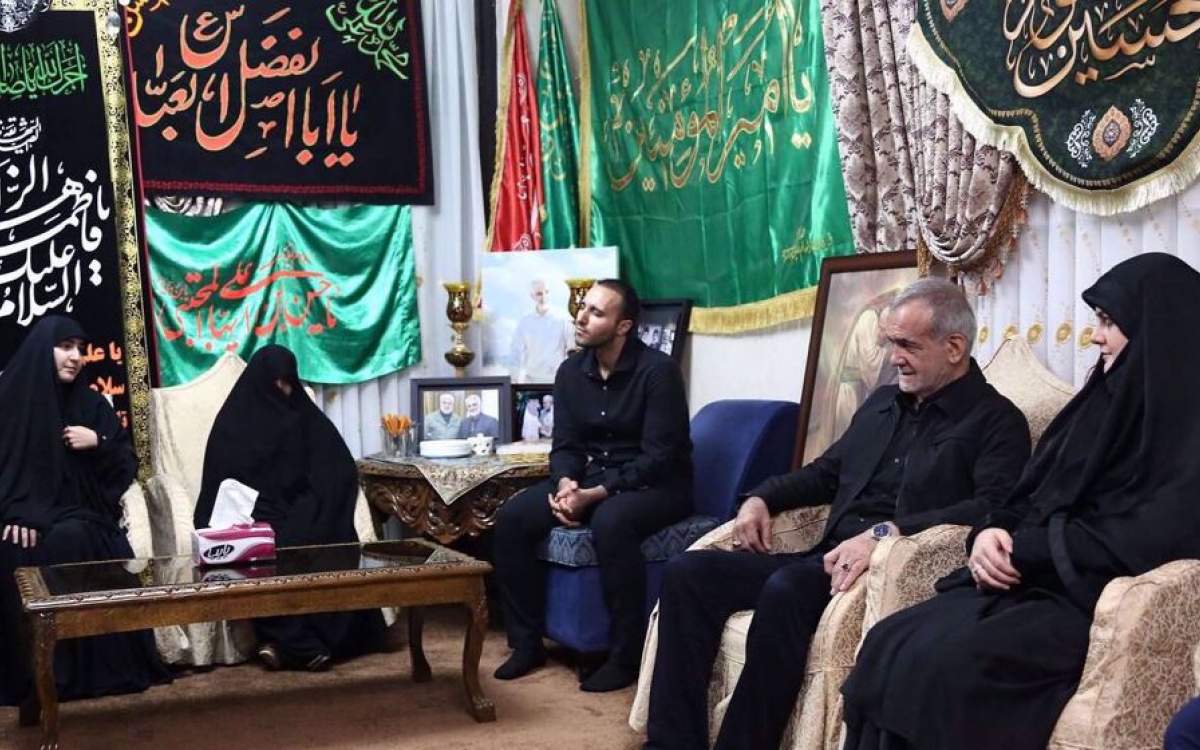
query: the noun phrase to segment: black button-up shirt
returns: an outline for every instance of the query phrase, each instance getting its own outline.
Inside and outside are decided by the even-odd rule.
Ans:
[[[601,378],[598,360],[592,348],[576,352],[560,365],[554,383],[555,418],[550,459],[551,476],[555,483],[565,476],[576,480],[599,475],[599,482],[610,494],[648,487],[687,487],[692,477],[690,430],[686,397],[681,371],[674,360],[629,336],[608,379]]]
[[[798,471],[769,479],[747,494],[762,497],[773,513],[796,507],[833,504],[823,541],[840,541],[880,520],[892,520],[904,534],[912,534],[941,523],[973,525],[1006,499],[1015,484],[1031,451],[1027,421],[1017,408],[987,383],[973,359],[968,373],[924,401],[919,413],[905,417],[899,387],[892,385],[879,388],[861,405],[843,436],[822,455]],[[882,468],[884,481],[896,465],[904,467],[895,493],[893,513],[881,519],[878,494],[867,492]],[[893,461],[890,467],[881,467],[886,455]]]

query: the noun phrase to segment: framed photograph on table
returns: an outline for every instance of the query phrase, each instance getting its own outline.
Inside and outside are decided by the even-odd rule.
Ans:
[[[411,412],[420,423],[419,440],[465,439],[481,433],[494,438],[497,443],[507,441],[511,434],[512,405],[509,377],[475,377],[471,378],[421,378],[411,380]]]
[[[681,363],[688,337],[688,329],[693,302],[689,299],[660,299],[656,300],[642,300],[642,308],[637,331],[638,338],[649,347],[661,351],[677,361]]]
[[[521,440],[549,440],[552,436],[554,412],[553,384],[513,384],[512,389],[512,427],[511,440],[515,442]]]
[[[883,336],[880,325],[882,314],[897,292],[919,278],[915,251],[825,258],[822,264],[802,393],[795,461],[797,466],[806,464],[822,454],[844,432],[856,410],[876,387],[896,382],[896,369],[889,364],[890,348]]]

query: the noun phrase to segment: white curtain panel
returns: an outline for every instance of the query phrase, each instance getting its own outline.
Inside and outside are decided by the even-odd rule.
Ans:
[[[1096,317],[1079,296],[1105,271],[1119,262],[1140,253],[1157,251],[1175,254],[1200,270],[1200,183],[1193,184],[1188,190],[1132,213],[1109,217],[1097,217],[1079,213],[1053,203],[1040,192],[1030,201],[1029,218],[1002,278],[987,295],[974,300],[980,328],[975,355],[981,364],[986,363],[999,344],[1009,336],[1023,336],[1040,359],[1059,377],[1079,387],[1098,358],[1098,350],[1086,340]]]
[[[352,453],[357,457],[381,450],[380,416],[385,413],[410,414],[410,378],[454,376],[454,368],[444,361],[443,353],[450,348],[451,331],[445,313],[447,298],[442,283],[477,279],[477,260],[485,235],[478,134],[479,124],[474,4],[472,0],[422,0],[422,7],[435,188],[435,205],[413,208],[413,231],[418,279],[418,304],[421,326],[423,360],[412,368],[357,385],[317,387],[317,402],[341,432]],[[468,332],[468,344],[479,358],[479,328],[473,325]]]

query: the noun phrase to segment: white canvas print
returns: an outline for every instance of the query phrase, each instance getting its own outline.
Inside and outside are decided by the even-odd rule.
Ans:
[[[513,383],[552,383],[557,368],[574,346],[573,322],[568,311],[569,289],[565,280],[578,278],[599,279],[616,277],[618,272],[617,248],[613,247],[519,252],[484,252],[482,268],[483,365],[487,374],[509,374]]]

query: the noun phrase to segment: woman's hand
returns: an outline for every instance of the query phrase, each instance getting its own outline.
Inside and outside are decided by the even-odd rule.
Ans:
[[[62,433],[64,444],[69,448],[76,450],[84,450],[96,448],[99,444],[99,438],[96,432],[86,427],[78,426],[69,426],[64,428]]]
[[[968,567],[978,587],[982,590],[1007,590],[1020,583],[1020,574],[1012,564],[1011,559],[1013,544],[1012,536],[1005,530],[998,528],[987,528],[976,537],[969,559]]]
[[[11,541],[14,545],[18,545],[25,549],[36,547],[38,539],[38,533],[36,529],[10,524],[4,527],[2,536],[0,536],[0,542],[6,542]]]

